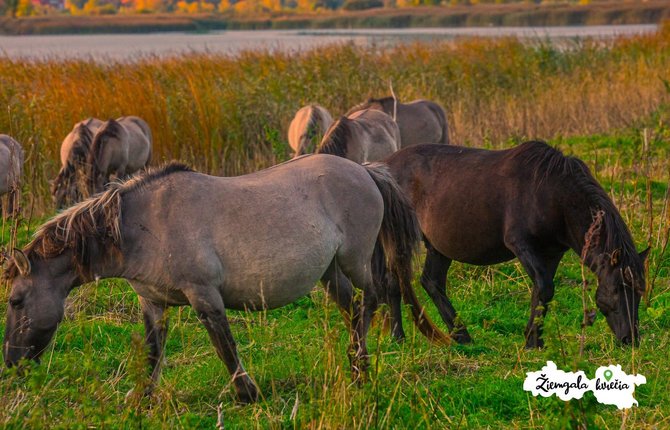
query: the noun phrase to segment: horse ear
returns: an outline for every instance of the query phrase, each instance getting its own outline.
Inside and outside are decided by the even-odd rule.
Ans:
[[[613,251],[610,257],[610,264],[611,266],[615,266],[618,264],[620,256],[621,250],[619,249],[617,249]]]
[[[640,252],[638,254],[640,258],[643,262],[647,259],[649,252],[651,248],[649,245],[647,248]]]
[[[13,261],[16,265],[18,269],[20,274],[25,277],[29,275],[31,271],[31,264],[29,260],[23,251],[14,247],[12,258]]]

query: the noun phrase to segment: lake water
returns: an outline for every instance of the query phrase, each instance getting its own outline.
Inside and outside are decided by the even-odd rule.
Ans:
[[[11,58],[42,59],[46,58],[61,59],[76,58],[103,61],[133,61],[149,56],[170,56],[188,53],[217,53],[234,55],[246,50],[285,51],[298,51],[309,50],[336,43],[351,43],[364,46],[385,46],[414,41],[441,41],[464,37],[498,37],[511,36],[531,40],[549,39],[554,40],[567,40],[586,37],[602,39],[656,32],[657,25],[619,25],[614,26],[558,27],[512,27],[365,29],[234,31],[220,31],[203,34],[185,33],[122,34],[114,35],[60,35],[38,36],[0,36],[0,53]]]

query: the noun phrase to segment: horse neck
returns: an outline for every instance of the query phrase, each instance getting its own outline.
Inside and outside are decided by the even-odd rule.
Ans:
[[[572,188],[571,193],[566,193],[567,201],[564,200],[562,207],[570,209],[564,213],[569,245],[580,257],[585,265],[595,272],[599,266],[600,261],[616,249],[625,246],[633,247],[632,238],[626,228],[616,228],[624,224],[621,216],[612,203],[604,201],[599,202],[585,194],[577,193]],[[622,245],[614,245],[608,242],[614,242]],[[601,196],[603,200],[607,196]]]

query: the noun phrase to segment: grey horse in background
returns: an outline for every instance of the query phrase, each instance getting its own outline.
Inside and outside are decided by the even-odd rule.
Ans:
[[[90,118],[77,123],[63,141],[60,150],[61,169],[52,184],[51,191],[55,205],[59,209],[78,202],[89,196],[86,181],[86,163],[92,143],[93,137],[103,122],[96,118]]]
[[[119,180],[139,170],[147,167],[151,159],[153,140],[149,125],[139,117],[133,116],[125,116],[115,120],[111,119],[103,123],[95,134],[87,159],[88,175],[87,173],[89,194],[94,194],[103,191],[113,174]]]
[[[0,197],[5,201],[0,201],[0,213],[3,217],[12,216],[18,211],[20,196],[20,185],[22,176],[24,159],[24,152],[20,144],[10,136],[4,134],[0,134]]]
[[[392,97],[377,98],[372,98],[350,109],[345,115],[349,115],[361,110],[368,109],[381,110],[395,119],[400,130],[402,147],[412,146],[418,144],[427,144],[438,143],[449,144],[448,125],[444,109],[438,103],[420,99],[405,104]]]
[[[414,211],[385,167],[360,165],[338,157],[326,155],[309,155],[245,176],[225,178],[204,175],[177,164],[110,185],[108,190],[64,211],[38,229],[34,239],[22,252],[16,250],[4,275],[12,282],[3,347],[5,363],[10,367],[24,358],[38,360],[50,343],[63,316],[65,300],[74,287],[99,278],[121,277],[128,280],[141,299],[153,382],[158,381],[167,331],[166,307],[190,304],[207,330],[217,352],[229,370],[240,401],[253,402],[258,398],[258,387],[242,367],[225,309],[248,310],[272,309],[285,306],[310,293],[319,279],[350,323],[351,343],[349,354],[355,381],[368,367],[366,337],[372,315],[377,306],[378,286],[373,280],[371,260],[376,243],[380,242],[392,272],[400,279],[400,294],[410,305],[416,326],[433,341],[448,338],[427,319],[411,288],[412,256],[420,235]],[[363,294],[354,294],[354,287]]]
[[[368,109],[355,112],[348,116],[343,116],[333,123],[326,133],[317,149],[317,153],[336,155],[360,163],[380,160],[397,151],[401,146],[401,135],[397,124],[390,116],[379,110]]]
[[[328,111],[323,107],[316,104],[310,104],[298,110],[290,124],[288,134],[289,145],[294,150],[294,157],[314,152],[319,143],[332,123],[333,119]]]

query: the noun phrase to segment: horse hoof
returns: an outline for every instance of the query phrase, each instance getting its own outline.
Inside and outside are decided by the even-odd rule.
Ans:
[[[456,342],[459,344],[469,344],[473,343],[473,341],[467,330],[463,328],[452,333],[451,338]]]
[[[238,401],[243,404],[249,404],[254,403],[258,401],[259,393],[259,389],[253,384],[248,386],[241,389],[238,389],[237,393]]]
[[[401,333],[393,333],[393,339],[398,343],[403,343],[405,340],[405,336],[404,332],[399,332]]]
[[[529,350],[538,349],[544,348],[544,342],[541,338],[536,341],[532,341],[530,340],[526,342],[525,349]]]

